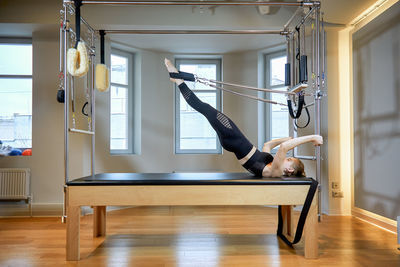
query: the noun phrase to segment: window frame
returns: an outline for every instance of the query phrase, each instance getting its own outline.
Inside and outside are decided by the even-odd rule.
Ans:
[[[134,62],[134,54],[120,49],[112,46],[110,56],[110,86],[109,105],[110,109],[109,116],[109,150],[111,155],[133,154],[134,150],[134,128],[133,130],[134,122],[134,115],[133,117],[134,103],[133,99],[134,93],[134,88],[133,84],[134,80],[134,68],[133,70]],[[127,149],[112,149],[111,146],[111,95],[112,86],[115,86],[127,88],[127,95],[128,93],[127,100],[128,100],[127,107],[127,117],[128,115],[127,130],[128,145]],[[111,55],[114,55],[124,57],[128,59],[128,85],[116,83],[111,82]]]
[[[0,38],[0,44],[17,45],[31,45],[32,53],[32,70],[31,75],[11,74],[0,74],[0,79],[30,79],[31,81],[31,99],[32,97],[31,103],[32,107],[31,112],[31,136],[30,142],[31,140],[31,146],[29,147],[12,147],[15,149],[25,150],[26,149],[32,149],[33,145],[33,89],[33,55],[33,46],[32,39],[28,38]]]
[[[271,86],[271,68],[270,63],[271,59],[282,57],[287,55],[285,50],[280,50],[278,51],[264,54],[264,73],[265,77],[264,84],[265,88],[272,89],[277,89],[283,87],[288,87],[283,84]],[[272,104],[264,103],[265,121],[264,133],[265,137],[265,141],[271,140],[272,136]],[[263,97],[266,99],[271,100],[271,93],[266,92]],[[273,154],[277,153],[278,148],[273,148],[270,153]],[[288,129],[290,135],[290,117],[289,120]]]
[[[222,147],[220,143],[217,134],[215,138],[216,142],[216,149],[180,149],[180,142],[181,141],[180,134],[180,91],[177,85],[175,85],[175,97],[174,95],[175,103],[175,135],[175,147],[175,154],[222,154]],[[180,57],[175,57],[175,65],[179,71],[181,64],[215,64],[217,72],[216,77],[217,80],[222,80],[222,58],[218,57],[212,58]],[[213,90],[207,89],[196,90],[195,88],[194,92],[216,93],[216,109],[222,112],[222,94],[221,90],[217,89]]]

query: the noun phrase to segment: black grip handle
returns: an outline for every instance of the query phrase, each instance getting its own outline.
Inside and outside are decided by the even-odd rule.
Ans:
[[[65,101],[65,91],[63,89],[59,89],[57,92],[57,101],[60,103],[64,103]]]
[[[306,55],[302,55],[301,57],[300,55],[300,68],[299,72],[300,76],[300,82],[305,83],[303,82],[307,82],[308,78],[307,71],[307,57]]]
[[[285,86],[290,86],[291,82],[291,68],[290,63],[286,63],[285,66]]]

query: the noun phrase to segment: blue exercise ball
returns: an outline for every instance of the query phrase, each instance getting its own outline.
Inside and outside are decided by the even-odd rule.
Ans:
[[[9,154],[9,156],[18,156],[22,155],[22,151],[18,149],[13,149]]]

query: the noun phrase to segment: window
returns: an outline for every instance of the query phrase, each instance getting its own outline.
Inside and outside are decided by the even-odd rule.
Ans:
[[[288,108],[285,106],[269,104],[267,102],[265,110],[266,112],[266,117],[268,122],[266,126],[266,131],[265,135],[267,140],[290,136],[289,135],[289,123]],[[280,90],[285,90],[285,65],[287,61],[285,52],[281,52],[279,53],[269,54],[265,56],[266,66],[266,80],[266,88]],[[286,103],[286,95],[270,93],[266,97],[274,101],[281,103]]]
[[[176,116],[175,147],[176,153],[221,153],[222,149],[216,134],[206,118],[188,105],[180,93],[179,88],[176,88]],[[217,59],[176,59],[176,67],[181,71],[193,73],[201,77],[212,79],[221,80],[221,60]],[[221,111],[221,92],[218,90],[199,83],[186,82],[189,88],[192,89],[199,99],[209,104],[215,108]]]
[[[2,42],[0,41],[0,139],[4,146],[9,146],[13,148],[23,149],[32,147],[32,46],[31,41]]]
[[[133,55],[129,53],[114,49],[112,49],[111,56],[111,78],[110,101],[110,149],[111,153],[120,154],[133,152],[133,140],[132,135],[133,129],[133,120],[132,116],[133,102],[132,100],[133,96]]]

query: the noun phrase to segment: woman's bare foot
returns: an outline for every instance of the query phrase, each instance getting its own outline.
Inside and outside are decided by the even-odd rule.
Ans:
[[[166,58],[165,59],[165,65],[169,73],[178,73],[178,71],[175,67],[171,62],[171,61]],[[177,83],[179,85],[184,82],[184,81],[180,79],[176,79],[170,78],[171,81]]]

